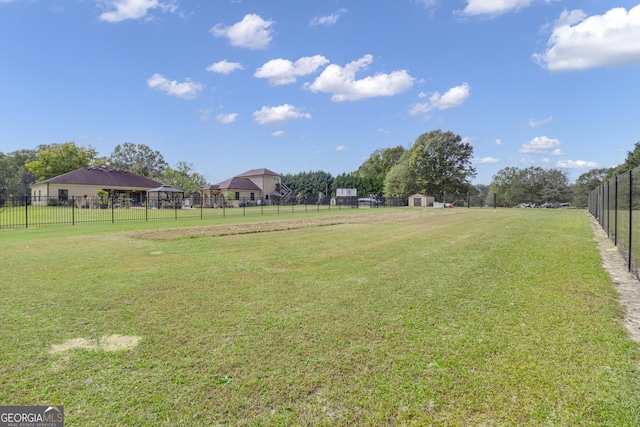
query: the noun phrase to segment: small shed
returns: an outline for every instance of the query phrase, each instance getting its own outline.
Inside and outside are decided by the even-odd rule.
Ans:
[[[179,189],[174,188],[168,185],[161,185],[161,186],[147,191],[147,198],[151,207],[156,208],[169,208],[180,209],[184,198],[184,191]]]
[[[411,207],[422,207],[433,206],[435,201],[435,197],[426,195],[419,193],[411,195],[408,199],[408,205]]]

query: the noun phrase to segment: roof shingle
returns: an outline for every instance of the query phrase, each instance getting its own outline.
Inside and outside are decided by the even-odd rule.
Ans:
[[[75,170],[43,181],[43,183],[71,184],[88,185],[97,185],[107,187],[137,187],[156,188],[163,184],[156,181],[130,172],[103,167],[88,167]]]

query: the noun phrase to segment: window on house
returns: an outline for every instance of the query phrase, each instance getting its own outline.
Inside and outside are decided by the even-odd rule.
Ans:
[[[235,192],[235,200],[239,200],[240,198],[240,192]]]
[[[68,201],[68,190],[66,189],[59,189],[58,192],[58,198],[59,200],[64,202]]]
[[[255,200],[255,193],[251,192],[253,193],[250,193],[250,200],[253,201]]]

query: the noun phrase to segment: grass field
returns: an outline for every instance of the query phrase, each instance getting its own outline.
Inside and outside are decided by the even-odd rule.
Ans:
[[[362,425],[513,426],[640,426],[640,351],[619,322],[622,312],[608,275],[603,269],[585,210],[408,209],[290,214],[282,217],[88,225],[0,231],[2,269],[0,301],[0,405],[64,405],[66,426]]]

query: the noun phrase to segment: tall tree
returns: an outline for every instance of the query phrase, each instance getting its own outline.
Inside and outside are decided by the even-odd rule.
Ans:
[[[582,174],[578,177],[573,188],[573,204],[577,207],[587,207],[588,201],[589,193],[605,181],[609,175],[610,169],[608,168],[596,168]]]
[[[42,145],[40,146],[36,155],[37,159],[29,162],[24,165],[32,174],[36,176],[38,181],[42,181],[77,169],[89,166],[97,156],[97,150],[90,146],[86,147],[78,146],[73,141],[60,144]]]
[[[436,130],[419,136],[410,150],[409,168],[416,178],[418,186],[429,194],[435,196],[437,200],[443,200],[445,194],[452,196],[466,195],[471,188],[470,179],[476,176],[476,170],[471,164],[473,153],[473,148],[470,144],[462,142],[461,137],[449,131]]]
[[[166,184],[184,191],[186,195],[190,194],[206,185],[206,180],[204,176],[194,171],[192,165],[180,160],[176,166],[175,169],[167,166],[164,170],[163,182]]]
[[[398,160],[398,161],[388,172],[385,177],[384,188],[384,197],[399,197],[403,198],[415,193],[420,190],[416,183],[416,178],[409,166],[410,151],[405,151]]]
[[[621,164],[609,170],[609,177],[621,174],[640,166],[640,140],[634,144],[634,149],[628,152],[625,161]]]
[[[25,149],[6,154],[0,152],[0,205],[4,204],[8,196],[22,196],[29,195],[31,185],[36,181],[36,177],[23,165],[37,159],[36,150],[27,150]]]
[[[168,165],[159,151],[155,151],[145,144],[134,144],[130,142],[126,142],[121,145],[117,145],[108,159],[109,166],[118,169],[124,170],[149,178],[157,180],[162,180],[164,171]]]
[[[390,169],[397,164],[405,150],[401,145],[394,148],[378,149],[372,153],[368,159],[361,165],[357,171],[358,175],[369,182],[371,187],[367,193],[379,195],[383,193],[386,176]]]
[[[282,182],[293,191],[299,199],[322,197],[327,197],[330,193],[333,182],[333,178],[330,173],[322,171],[308,172],[303,172],[296,174],[287,174],[282,177]]]
[[[495,192],[498,204],[504,204],[508,206],[515,206],[524,203],[542,204],[549,202],[566,202],[570,200],[570,189],[568,185],[568,179],[565,173],[556,169],[550,169],[546,170],[539,167],[530,167],[525,169],[521,169],[514,167],[508,167],[498,171],[494,176],[490,188],[490,198]]]

